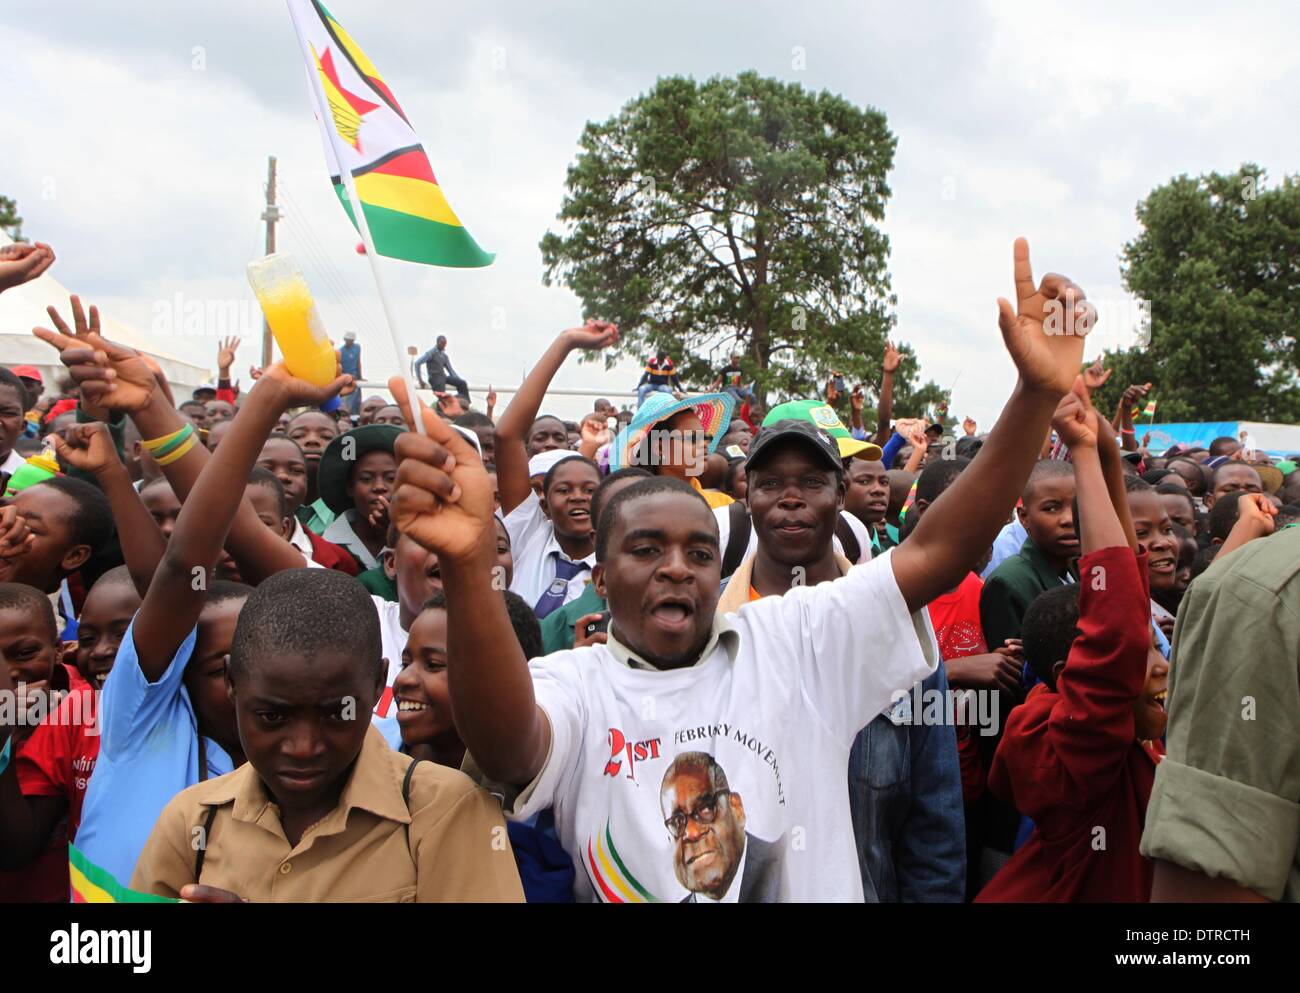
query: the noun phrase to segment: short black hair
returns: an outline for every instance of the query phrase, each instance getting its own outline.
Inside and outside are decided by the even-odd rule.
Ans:
[[[195,399],[190,399],[181,402],[177,407],[178,411],[183,411],[188,407],[197,407],[202,409],[206,412],[206,404],[202,401]]]
[[[142,494],[147,490],[157,487],[165,486],[169,491],[174,492],[168,479],[161,475],[142,483],[137,493]]]
[[[599,481],[601,471],[599,465],[591,459],[576,454],[554,463],[545,474],[542,485],[542,492],[543,498],[549,492],[554,476],[559,468],[572,462],[580,462],[592,467]]]
[[[1234,450],[1233,446],[1240,447],[1240,443],[1237,439],[1227,436],[1220,436],[1215,438],[1210,442],[1208,450],[1211,456],[1225,455]]]
[[[555,420],[563,426],[565,422],[556,415],[546,414],[541,414],[535,418],[529,428],[528,434],[531,435],[541,421],[548,420]]]
[[[1193,580],[1203,573],[1210,566],[1217,555],[1221,546],[1217,545],[1211,545],[1198,551],[1193,561],[1191,569],[1191,579]]]
[[[1126,495],[1139,492],[1149,492],[1154,491],[1154,487],[1148,482],[1136,475],[1129,475],[1124,477],[1124,487]]]
[[[1260,483],[1262,489],[1262,480],[1259,476],[1258,470],[1254,466],[1249,463],[1240,461],[1228,461],[1221,464],[1213,469],[1207,483],[1207,488],[1211,490],[1216,486],[1219,474],[1236,468],[1244,468],[1250,470],[1256,477]]]
[[[58,642],[58,628],[53,608],[48,597],[37,588],[17,583],[0,583],[0,610],[11,610],[26,611],[34,613],[45,629],[51,645]]]
[[[1067,660],[1072,645],[1078,634],[1079,609],[1077,584],[1070,584],[1053,588],[1039,595],[1031,602],[1023,618],[1021,636],[1024,656],[1036,676],[1053,690],[1057,687],[1052,670],[1056,663]]]
[[[603,509],[596,528],[595,557],[598,563],[604,562],[610,535],[626,504],[647,497],[662,493],[689,494],[699,501],[713,515],[706,500],[690,485],[674,477],[653,476],[639,480],[614,495]],[[716,519],[713,524],[716,530]]]
[[[381,673],[383,649],[378,613],[369,593],[353,578],[334,569],[289,569],[271,576],[256,588],[241,611],[231,645],[229,671],[232,682],[264,658],[294,652],[308,659],[319,654],[344,652],[355,657],[361,665],[369,666],[372,675]]]
[[[267,443],[274,441],[282,441],[293,445],[299,452],[300,456],[305,456],[301,447],[298,442],[290,437],[287,433],[280,431],[274,431],[268,435],[262,446],[263,450]]]
[[[1279,529],[1300,519],[1300,503],[1289,503],[1282,506],[1274,518],[1275,529]]]
[[[25,415],[33,406],[26,387],[21,378],[6,367],[0,365],[0,386],[8,386],[15,389],[20,406]]]
[[[71,524],[73,544],[88,545],[94,551],[99,551],[114,535],[114,521],[108,500],[99,488],[78,478],[66,476],[55,476],[34,485],[31,489],[49,487],[62,493],[72,499],[77,505]]]
[[[508,590],[503,592],[508,615],[516,638],[526,659],[541,657],[544,653],[540,623],[533,610],[521,596]],[[420,610],[436,609],[447,610],[445,592],[440,589],[434,591],[422,604]]]
[[[254,587],[245,583],[227,580],[213,580],[209,587],[205,601],[204,606],[211,606],[234,600],[246,600],[254,593]]]
[[[107,587],[126,585],[134,589],[134,582],[128,566],[120,565],[106,571],[99,576],[92,585],[91,590],[102,586]]]
[[[1141,478],[1145,481],[1154,486],[1158,486],[1164,478],[1170,475],[1176,475],[1176,471],[1166,468],[1152,468],[1141,474]]]
[[[1239,491],[1226,494],[1214,502],[1209,512],[1207,520],[1207,530],[1211,540],[1215,539],[1226,540],[1239,516],[1238,500],[1244,493]]]
[[[476,411],[468,411],[453,419],[455,425],[471,429],[479,427],[486,427],[495,428],[494,421],[483,413]]]
[[[592,521],[598,524],[602,505],[611,486],[620,480],[634,478],[653,478],[653,474],[647,469],[637,466],[628,466],[614,471],[603,478],[591,496],[590,511]]]
[[[270,489],[276,495],[278,514],[282,519],[288,516],[287,511],[286,497],[283,485],[277,476],[270,471],[260,466],[253,466],[246,485],[255,485]]]
[[[1162,495],[1177,495],[1182,497],[1187,501],[1195,519],[1197,512],[1196,503],[1195,499],[1187,488],[1173,483],[1159,483],[1155,488],[1157,494]]]
[[[1022,500],[1027,501],[1031,499],[1035,488],[1042,480],[1071,477],[1075,476],[1072,463],[1057,459],[1042,459],[1035,463],[1022,489]]]
[[[915,497],[916,501],[925,500],[927,504],[932,503],[949,487],[972,460],[961,455],[950,459],[939,459],[929,462],[921,472],[917,480]]]
[[[736,482],[735,475],[737,469],[741,470],[742,475],[746,472],[747,458],[729,458],[727,462],[727,469],[722,488],[723,492],[731,496],[735,497]]]

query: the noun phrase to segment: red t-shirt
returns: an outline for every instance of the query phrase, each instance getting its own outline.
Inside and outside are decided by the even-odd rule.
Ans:
[[[980,620],[979,605],[983,582],[977,574],[971,572],[955,589],[933,600],[927,607],[942,659],[948,660],[988,653]],[[968,727],[960,726],[956,729],[964,802],[968,805],[974,803],[984,791],[987,777],[980,756],[978,743]]]
[[[979,604],[983,583],[979,576],[971,572],[955,589],[934,599],[927,607],[936,636],[941,656],[944,660],[988,653],[980,621]]]
[[[0,900],[24,902],[68,902],[70,890],[67,847],[79,824],[86,787],[98,756],[100,740],[97,718],[97,692],[70,666],[65,666],[69,673],[70,692],[57,709],[44,720],[18,748],[14,759],[19,787],[25,796],[65,796],[68,803],[67,815],[55,828],[45,850],[26,868],[0,872]]]
[[[86,788],[98,756],[100,739],[97,717],[97,692],[85,681],[80,679],[55,712],[38,727],[20,750],[17,759],[17,774],[20,788],[25,796],[64,796],[68,802],[68,838],[74,839],[80,819]]]

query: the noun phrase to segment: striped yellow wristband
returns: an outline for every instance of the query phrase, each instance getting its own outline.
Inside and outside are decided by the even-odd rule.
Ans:
[[[177,461],[194,448],[197,441],[193,431],[183,439],[180,445],[173,450],[163,455],[154,455],[154,461],[159,466],[165,466]]]
[[[187,423],[176,431],[156,439],[142,440],[142,446],[151,454],[164,453],[172,448],[188,433],[192,432],[193,428],[192,424]]]

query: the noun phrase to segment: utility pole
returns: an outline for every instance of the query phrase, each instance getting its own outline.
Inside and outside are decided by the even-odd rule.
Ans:
[[[275,156],[269,156],[266,189],[266,200],[265,209],[261,216],[266,225],[265,249],[267,256],[276,252],[276,238],[275,225],[282,215],[276,203],[276,173],[277,161]],[[268,368],[272,361],[272,334],[269,326],[264,317],[261,359],[262,369]]]

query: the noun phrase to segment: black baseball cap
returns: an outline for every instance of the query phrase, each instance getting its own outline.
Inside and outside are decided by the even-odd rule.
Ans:
[[[767,449],[782,440],[797,439],[820,456],[826,467],[836,471],[843,470],[843,462],[838,443],[825,431],[820,429],[807,420],[797,419],[784,419],[762,427],[750,443],[746,468],[753,469],[761,462]]]

